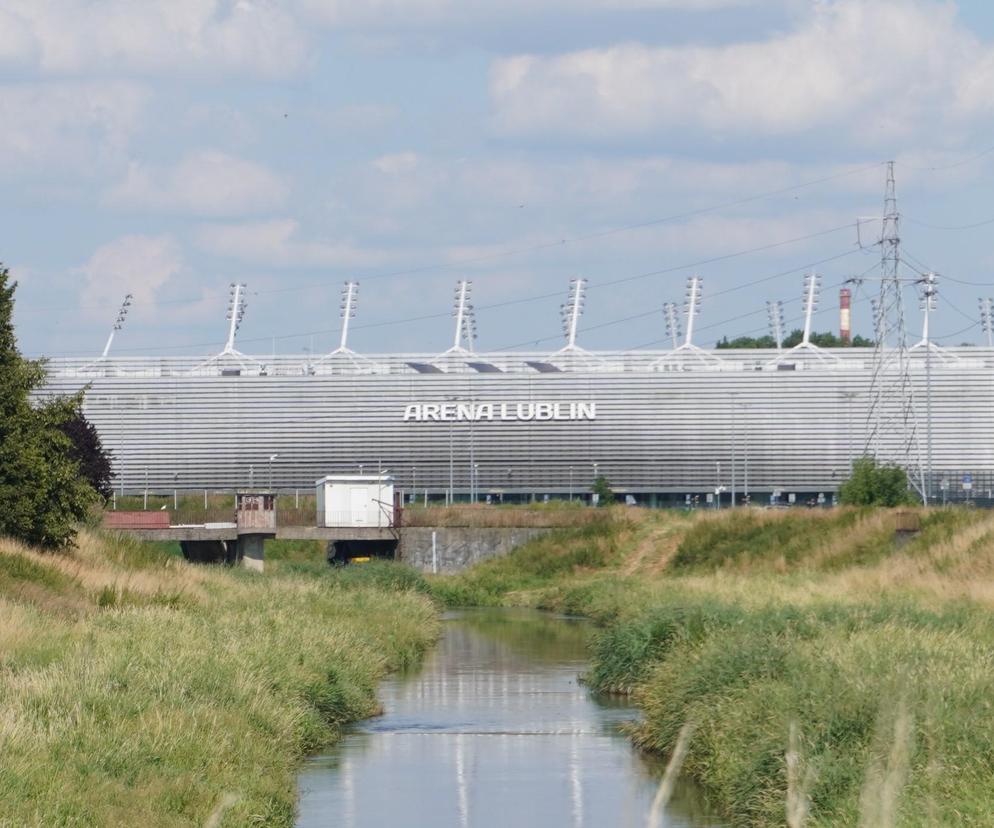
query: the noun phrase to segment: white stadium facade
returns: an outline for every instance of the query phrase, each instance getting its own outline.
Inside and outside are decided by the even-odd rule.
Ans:
[[[765,502],[776,492],[785,501],[831,500],[855,458],[863,454],[881,412],[873,410],[874,382],[881,382],[873,348],[705,351],[692,347],[654,352],[587,352],[573,345],[555,353],[474,353],[458,346],[441,355],[411,354],[359,355],[345,348],[317,361],[294,357],[249,357],[233,350],[206,360],[175,358],[50,359],[47,393],[72,394],[86,387],[85,413],[112,452],[117,490],[128,492],[206,489],[216,491],[271,484],[280,491],[309,488],[326,474],[386,471],[403,491],[420,496],[508,500],[586,495],[596,475],[604,475],[618,492],[650,505],[677,504],[721,490],[722,500]],[[994,350],[989,348],[911,349],[905,373],[914,402],[910,449],[900,429],[874,434],[876,455],[901,457],[912,472],[932,470],[928,487],[933,498],[989,500],[994,482]],[[903,416],[901,400],[890,399],[892,422]]]

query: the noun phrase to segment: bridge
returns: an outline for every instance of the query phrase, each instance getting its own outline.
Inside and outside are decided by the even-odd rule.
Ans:
[[[322,541],[332,543],[358,542],[372,545],[399,544],[401,513],[399,507],[378,516],[377,525],[356,525],[349,515],[342,515],[341,525],[332,526],[279,524],[277,518],[276,495],[272,493],[241,492],[235,494],[235,504],[230,511],[231,520],[206,520],[202,523],[173,523],[170,511],[113,511],[104,513],[103,524],[105,528],[123,532],[142,540],[160,542],[180,542],[186,559],[201,562],[240,562],[248,568],[262,571],[264,564],[264,540],[271,539]]]
[[[231,508],[204,511],[199,522],[189,522],[190,513],[182,513],[183,523],[174,522],[171,511],[105,511],[103,527],[151,542],[180,542],[186,559],[197,562],[237,564],[262,572],[264,565],[264,542],[268,539],[326,542],[342,549],[339,557],[346,558],[370,555],[402,559],[419,569],[432,572],[455,571],[485,558],[502,554],[550,529],[585,525],[607,519],[606,510],[590,508],[544,509],[488,506],[442,507],[385,510],[380,525],[358,525],[345,513],[330,521],[339,525],[317,525],[317,515],[306,525],[301,510],[277,511],[275,493],[238,493]]]

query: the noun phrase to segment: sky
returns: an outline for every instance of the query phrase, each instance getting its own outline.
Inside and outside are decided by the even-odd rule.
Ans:
[[[341,283],[357,279],[360,299],[348,344],[360,352],[440,352],[453,343],[452,297],[457,279],[472,280],[480,349],[555,350],[563,345],[559,310],[573,277],[589,280],[578,342],[589,349],[666,348],[662,304],[682,301],[688,275],[704,279],[696,342],[767,333],[766,300],[783,300],[788,327],[798,326],[804,273],[813,269],[823,280],[816,330],[837,330],[838,287],[855,277],[854,329],[871,334],[869,297],[877,291],[886,161],[895,161],[910,336],[915,340],[921,324],[913,279],[924,270],[940,274],[933,336],[946,344],[983,341],[976,300],[994,294],[994,202],[994,6],[983,0],[142,0],[0,0],[0,258],[19,283],[15,319],[22,351],[33,356],[99,355],[125,293],[135,299],[112,352],[121,355],[211,354],[223,347],[230,282],[247,284],[247,307],[237,344],[247,354],[326,352],[337,346]]]

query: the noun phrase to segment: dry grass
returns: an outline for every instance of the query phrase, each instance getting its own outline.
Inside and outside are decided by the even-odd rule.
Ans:
[[[236,569],[194,567],[143,544],[84,532],[77,551],[49,556],[3,540],[0,548],[0,823],[15,825],[289,825],[293,822],[296,765],[303,754],[334,737],[341,723],[376,711],[375,682],[383,672],[414,660],[437,632],[436,613],[420,594],[350,582],[322,569],[312,574],[272,565],[264,578]]]
[[[448,507],[408,508],[403,511],[403,522],[405,526],[428,527],[436,526],[440,527],[501,528],[555,528],[596,525],[605,522],[608,510],[587,507],[579,504],[572,505],[557,503],[530,507],[475,505],[460,505]]]
[[[994,825],[994,714],[994,576],[994,514],[968,510],[919,510],[922,531],[911,537],[897,535],[894,512],[839,509],[681,514],[616,509],[613,524],[559,535],[551,549],[548,539],[528,544],[508,557],[435,582],[437,595],[452,602],[520,603],[591,616],[603,625],[588,682],[605,691],[633,693],[646,718],[633,734],[641,746],[670,756],[675,750],[682,724],[693,719],[698,727],[685,759],[684,770],[702,783],[733,826],[978,826]],[[611,554],[582,555],[591,549],[612,550]]]

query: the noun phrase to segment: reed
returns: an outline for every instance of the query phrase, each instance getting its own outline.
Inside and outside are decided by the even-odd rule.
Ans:
[[[437,614],[430,601],[401,578],[346,579],[324,567],[311,573],[273,559],[264,577],[221,567],[196,567],[153,547],[100,534],[84,533],[77,551],[45,556],[11,542],[0,542],[0,798],[4,825],[292,825],[294,816],[296,767],[303,755],[334,739],[344,723],[376,712],[375,684],[383,672],[415,662],[437,633]]]
[[[431,580],[432,589],[440,598],[526,605],[588,615],[600,624],[587,681],[597,691],[631,693],[644,714],[632,737],[641,748],[673,756],[686,721],[697,723],[683,762],[683,772],[700,782],[732,826],[983,826],[994,821],[994,716],[990,715],[994,675],[994,517],[965,509],[920,510],[921,531],[910,539],[896,535],[894,514],[887,510],[763,512],[745,511],[688,515],[619,510],[609,525],[533,540],[503,560],[489,562],[461,575]],[[577,554],[592,547],[607,551],[578,565]]]

